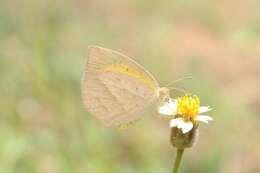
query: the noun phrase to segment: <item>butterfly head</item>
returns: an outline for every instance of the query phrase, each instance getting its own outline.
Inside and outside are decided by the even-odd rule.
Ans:
[[[159,98],[160,102],[165,102],[169,100],[170,98],[170,89],[166,87],[160,87],[162,88],[158,88],[157,91],[157,97]]]

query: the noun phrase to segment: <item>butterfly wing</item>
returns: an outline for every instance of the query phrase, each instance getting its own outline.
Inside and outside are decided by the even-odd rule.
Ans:
[[[156,99],[156,91],[159,85],[152,75],[141,66],[128,57],[118,52],[108,49],[95,46],[89,46],[89,57],[83,77],[82,84],[82,95],[84,103],[89,112],[101,122],[105,127],[115,127],[132,122],[138,119],[142,116],[145,109],[151,105]]]

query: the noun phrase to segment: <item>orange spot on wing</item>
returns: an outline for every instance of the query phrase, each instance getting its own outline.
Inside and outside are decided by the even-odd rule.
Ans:
[[[142,73],[126,65],[122,64],[114,64],[116,65],[111,65],[103,69],[105,71],[117,73],[124,74],[141,81],[150,88],[150,89],[155,90],[156,86],[152,80],[144,73]]]

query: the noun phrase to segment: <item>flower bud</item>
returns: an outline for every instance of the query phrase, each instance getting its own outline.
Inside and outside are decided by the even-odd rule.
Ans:
[[[171,130],[171,142],[173,146],[179,149],[189,148],[193,146],[197,139],[199,131],[198,128],[198,124],[194,125],[193,129],[187,133],[184,134],[181,129],[180,129],[176,127],[172,127]]]

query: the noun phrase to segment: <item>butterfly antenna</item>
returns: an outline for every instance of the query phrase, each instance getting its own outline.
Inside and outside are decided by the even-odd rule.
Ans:
[[[188,93],[185,89],[173,87],[169,87],[170,90],[174,90],[180,92],[184,94],[187,94]]]
[[[190,76],[186,76],[173,81],[166,85],[166,87],[168,87],[174,84],[175,83],[182,81],[186,79],[192,79],[192,78],[191,74]]]

